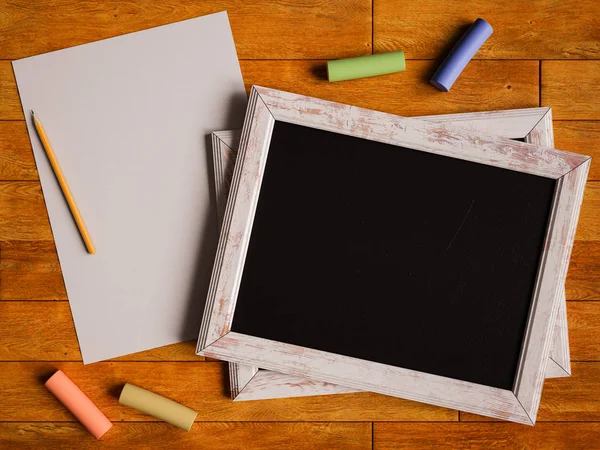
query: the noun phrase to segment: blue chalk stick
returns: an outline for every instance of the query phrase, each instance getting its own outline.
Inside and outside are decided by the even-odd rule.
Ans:
[[[475,54],[492,33],[493,29],[484,19],[478,18],[469,28],[445,59],[429,82],[442,92],[448,92],[458,77]]]

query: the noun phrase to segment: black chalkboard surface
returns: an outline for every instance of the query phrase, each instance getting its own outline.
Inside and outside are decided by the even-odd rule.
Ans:
[[[250,335],[504,389],[512,389],[555,187],[555,180],[276,121],[271,142],[231,330]]]

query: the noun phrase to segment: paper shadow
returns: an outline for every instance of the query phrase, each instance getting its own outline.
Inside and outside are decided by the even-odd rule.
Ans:
[[[227,116],[226,121],[226,130],[241,129],[244,121],[248,99],[246,95],[235,95],[231,98]],[[212,130],[215,131],[224,131],[222,130]]]
[[[204,143],[205,152],[203,156],[208,169],[208,184],[210,203],[208,209],[204,213],[205,221],[203,227],[198,229],[202,236],[201,243],[202,247],[197,250],[197,257],[194,270],[195,276],[193,284],[190,288],[184,324],[180,337],[182,341],[197,339],[204,310],[218,242],[219,232],[216,202],[216,192],[214,182],[214,164],[212,154],[212,144],[210,135],[200,136]],[[240,129],[243,123],[247,102],[247,97],[242,95],[232,97],[223,129],[213,131],[220,131],[230,129]]]

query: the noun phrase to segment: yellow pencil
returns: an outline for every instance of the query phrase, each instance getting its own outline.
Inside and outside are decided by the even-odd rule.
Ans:
[[[36,130],[45,150],[54,172],[76,223],[84,242],[88,252],[91,254],[95,254],[95,249],[92,242],[76,204],[55,156],[47,136],[40,122],[32,110],[31,113]]]

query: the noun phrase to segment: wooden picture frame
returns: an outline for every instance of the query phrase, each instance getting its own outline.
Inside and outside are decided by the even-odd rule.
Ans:
[[[291,375],[409,399],[530,425],[535,424],[552,338],[552,332],[565,280],[590,161],[589,157],[511,140],[447,125],[405,118],[256,86],[252,88],[218,249],[198,341],[197,354],[282,372]],[[503,389],[289,344],[231,331],[241,279],[273,129],[276,121],[289,123],[462,160],[556,180],[550,215],[521,349],[513,389]]]
[[[478,130],[548,147],[554,147],[551,107],[541,107],[512,110],[416,117],[415,118],[441,123],[457,125],[476,131]],[[230,383],[230,393],[233,401],[241,401],[350,393],[358,390],[329,383],[308,380],[241,364],[229,363]],[[218,216],[221,222],[224,213],[237,154],[241,130],[227,130],[212,133],[212,141],[213,159]],[[567,377],[571,375],[568,329],[564,292],[556,320],[553,342],[546,370],[546,378]]]

